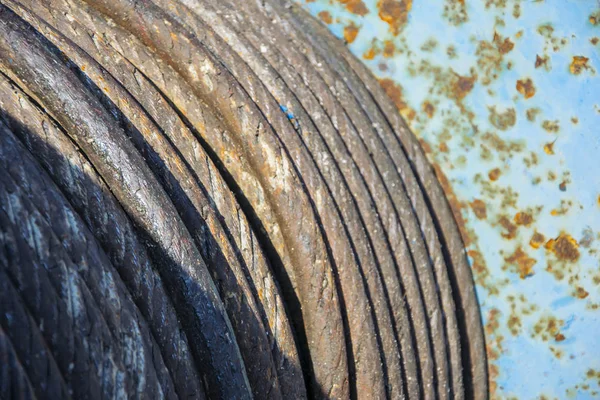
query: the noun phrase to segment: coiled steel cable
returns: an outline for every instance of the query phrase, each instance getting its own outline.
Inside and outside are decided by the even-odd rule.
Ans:
[[[0,355],[9,372],[0,372],[0,395],[45,398],[429,398],[487,398],[485,350],[477,300],[458,230],[442,191],[418,143],[368,71],[324,27],[296,7],[282,0],[236,2],[229,0],[0,0],[0,224],[1,256]]]

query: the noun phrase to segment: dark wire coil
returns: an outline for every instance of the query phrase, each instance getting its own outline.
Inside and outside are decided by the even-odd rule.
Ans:
[[[318,22],[286,1],[180,0],[0,0],[0,355],[7,372],[0,371],[0,398],[338,398],[487,399],[487,375],[483,334],[473,281],[456,224],[441,188],[418,143],[370,73]]]

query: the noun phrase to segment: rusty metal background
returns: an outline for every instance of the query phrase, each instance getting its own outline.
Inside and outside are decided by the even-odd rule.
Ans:
[[[377,77],[423,145],[440,178],[460,226],[475,279],[484,321],[492,398],[600,398],[600,174],[600,78],[600,3],[595,0],[554,1],[464,0],[297,0],[304,8],[317,17],[361,59]]]

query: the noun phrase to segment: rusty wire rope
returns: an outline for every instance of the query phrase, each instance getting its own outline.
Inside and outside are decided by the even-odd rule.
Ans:
[[[336,38],[304,12],[282,0],[0,0],[0,364],[0,398],[267,398],[480,399],[488,397],[485,353],[478,305],[458,229],[441,188],[418,143],[376,81]]]

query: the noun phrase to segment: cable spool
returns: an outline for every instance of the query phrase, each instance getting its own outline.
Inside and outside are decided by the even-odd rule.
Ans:
[[[0,13],[0,195],[3,286],[0,319],[0,349],[11,373],[0,375],[0,394],[48,398],[164,397],[169,398],[487,398],[487,378],[482,329],[472,280],[460,236],[440,186],[417,141],[367,70],[316,21],[285,1],[177,0],[1,0]]]

